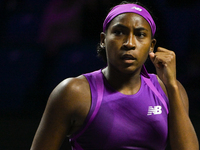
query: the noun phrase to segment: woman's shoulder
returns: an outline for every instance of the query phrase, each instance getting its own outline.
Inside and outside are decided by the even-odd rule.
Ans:
[[[180,81],[176,80],[178,87],[181,98],[185,107],[188,112],[189,110],[189,105],[188,96],[186,91],[184,87]],[[168,98],[168,93],[166,88],[164,84],[160,78],[156,75],[156,76],[161,87],[165,93]]]
[[[82,90],[86,90],[87,88],[88,86],[89,88],[89,84],[86,78],[82,75],[81,75],[77,77],[72,77],[65,79],[61,82],[59,83],[55,89],[62,91],[64,91],[65,94],[67,89],[68,90],[72,92],[72,91],[76,91],[76,92],[80,91],[81,92]]]
[[[68,78],[59,83],[54,89],[50,95],[48,101],[47,106],[49,103],[52,107],[56,108],[60,108],[66,112],[74,116],[79,116],[83,114],[87,114],[87,113],[89,110],[91,103],[90,88],[86,78],[82,75],[81,76],[70,78]]]
[[[167,94],[168,96],[167,91],[164,84],[160,78],[159,79],[158,75],[154,74],[149,74],[151,82],[155,85],[153,86],[160,86],[163,91],[167,97]]]
[[[62,118],[66,118],[70,119],[70,122],[74,122],[70,129],[68,133],[69,135],[75,132],[83,123],[90,109],[91,103],[91,97],[89,84],[86,78],[82,75],[80,76],[71,78],[67,78],[57,85],[50,95],[47,105],[47,108],[50,108],[49,111],[58,112],[60,117],[65,116]]]
[[[81,100],[81,96],[83,98],[85,97],[83,96],[90,95],[90,89],[89,84],[86,78],[82,75],[81,76],[70,78],[68,78],[59,83],[52,92],[50,96],[50,98],[53,97],[57,97],[57,98],[69,101],[77,101]]]
[[[182,98],[183,102],[184,105],[187,111],[188,111],[189,108],[187,107],[189,106],[188,102],[189,104],[188,100],[188,96],[186,91],[182,84],[177,80],[176,79],[179,90],[179,92]],[[152,76],[150,77],[155,76],[152,78],[155,78],[156,77],[159,84],[162,89],[167,97],[168,97],[168,93],[166,88],[164,84],[160,78],[158,77],[159,76],[154,74],[149,76]]]

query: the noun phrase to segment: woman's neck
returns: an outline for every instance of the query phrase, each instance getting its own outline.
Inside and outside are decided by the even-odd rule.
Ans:
[[[120,92],[127,95],[131,95],[137,93],[139,91],[141,84],[141,82],[140,73],[128,73],[130,74],[123,73],[117,70],[107,67],[103,69],[102,72],[108,82],[113,88],[119,92]]]

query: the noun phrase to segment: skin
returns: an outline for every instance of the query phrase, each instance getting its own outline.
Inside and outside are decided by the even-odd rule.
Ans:
[[[121,93],[129,95],[134,94],[139,90],[141,81],[140,80],[140,76],[141,68],[148,56],[149,52],[153,50],[157,40],[151,38],[151,29],[148,23],[144,18],[139,15],[132,13],[125,13],[127,14],[122,14],[115,18],[111,23],[106,33],[101,33],[101,46],[105,46],[106,49],[108,66],[103,71],[104,74],[111,86],[115,87],[117,91],[121,92]]]
[[[103,73],[110,85],[118,91],[124,94],[129,95],[137,93],[141,85],[140,74],[141,68],[149,55],[157,71],[158,80],[162,88],[168,97],[170,105],[169,122],[169,136],[171,148],[173,150],[198,150],[199,148],[197,137],[188,115],[188,98],[184,88],[176,79],[176,74],[175,53],[164,48],[159,47],[155,53],[153,52],[156,41],[151,35],[151,29],[147,21],[142,17],[133,13],[126,13],[120,15],[113,19],[108,28],[106,33],[101,33],[100,37],[101,39],[101,46],[105,46],[106,49],[108,66],[102,70]],[[52,92],[50,96],[45,110],[32,144],[31,150],[58,150],[62,143],[66,135],[70,135],[76,132],[82,125],[89,111],[91,103],[91,96],[89,85],[85,77],[83,75],[75,78],[69,78],[61,82]]]
[[[170,145],[172,150],[187,150],[192,149],[197,150],[199,149],[199,145],[197,137],[193,126],[189,117],[189,110],[188,97],[186,92],[184,88],[181,84],[181,83],[176,80],[176,63],[175,53],[164,48],[158,48],[157,52],[155,53],[150,53],[150,58],[155,66],[158,76],[161,79],[160,83],[164,89],[165,87],[166,89],[170,103],[169,122],[169,133]]]

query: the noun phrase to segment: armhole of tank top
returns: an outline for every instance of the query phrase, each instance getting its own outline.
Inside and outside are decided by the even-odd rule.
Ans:
[[[156,74],[150,74],[149,77],[150,75],[150,79],[152,83],[157,89],[158,91],[165,100],[165,102],[167,103],[168,109],[169,107],[169,102],[168,98],[166,94],[162,88],[158,80],[158,78]]]
[[[101,70],[96,70],[98,71],[93,72],[93,76],[95,81],[97,92],[97,100],[94,111],[93,111],[91,115],[88,119],[88,121],[82,130],[69,140],[72,141],[73,141],[75,145],[74,145],[76,148],[74,148],[74,150],[77,150],[75,149],[78,148],[78,150],[80,149],[81,150],[81,146],[76,142],[76,139],[83,134],[88,127],[94,119],[96,115],[98,112],[99,108],[100,108],[103,96],[103,89],[104,91],[103,80]]]
[[[166,110],[167,114],[169,113],[169,112],[166,101],[164,99],[155,87],[150,79],[151,78],[147,78],[142,76],[144,81],[145,81],[145,82],[150,88],[159,99],[162,103]]]

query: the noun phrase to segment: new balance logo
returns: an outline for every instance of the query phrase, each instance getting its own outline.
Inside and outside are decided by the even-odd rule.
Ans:
[[[149,106],[148,113],[147,115],[153,115],[151,114],[157,115],[162,113],[162,109],[161,111],[162,107],[160,106],[156,106],[152,107],[154,106]]]
[[[130,8],[132,9],[139,10],[137,11],[142,11],[142,9],[134,6],[135,7]]]

